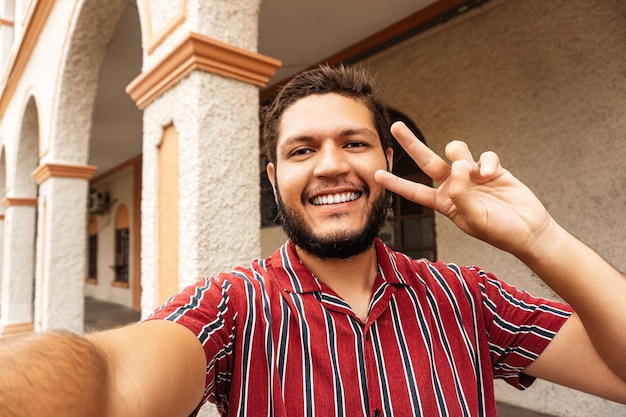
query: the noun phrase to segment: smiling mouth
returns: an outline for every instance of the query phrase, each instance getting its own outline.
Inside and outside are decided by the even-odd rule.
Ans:
[[[334,194],[319,196],[315,197],[310,200],[311,204],[316,205],[325,205],[338,204],[353,201],[358,199],[362,194],[361,192],[349,192],[343,193]]]

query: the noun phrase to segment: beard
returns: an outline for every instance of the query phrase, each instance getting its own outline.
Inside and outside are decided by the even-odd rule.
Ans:
[[[387,221],[392,200],[392,195],[387,189],[375,198],[366,215],[366,222],[360,231],[337,231],[334,235],[322,237],[316,236],[304,219],[302,215],[292,208],[286,206],[281,196],[277,181],[275,181],[278,216],[284,231],[293,243],[308,253],[320,259],[346,259],[360,254],[371,248],[378,234]],[[367,187],[362,197],[366,198],[371,195]]]

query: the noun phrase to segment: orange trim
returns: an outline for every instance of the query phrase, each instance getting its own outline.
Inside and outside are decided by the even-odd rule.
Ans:
[[[270,78],[281,64],[279,60],[245,50],[195,33],[191,33],[165,57],[148,71],[141,74],[127,86],[126,91],[136,103],[140,110],[144,108],[159,95],[188,74],[194,70],[202,70],[260,86],[265,86]]]
[[[83,179],[89,180],[97,169],[96,166],[66,165],[67,164],[52,164],[48,163],[40,166],[33,171],[32,175],[38,185],[40,185],[51,177],[59,177]]]
[[[34,5],[26,19],[25,30],[20,44],[15,55],[12,55],[10,63],[0,86],[2,93],[0,97],[0,117],[2,117],[14,92],[39,38],[53,7],[55,0],[38,0],[30,3]]]
[[[131,236],[132,240],[132,262],[131,266],[132,270],[132,307],[137,310],[140,310],[141,304],[141,215],[142,183],[142,160],[141,157],[134,161],[133,176],[133,201],[132,232]]]
[[[14,27],[14,23],[15,22],[0,18],[0,26],[6,26],[12,28]]]
[[[179,2],[179,7],[176,13],[163,27],[155,37],[154,31],[153,33],[150,5],[150,0],[143,0],[143,10],[145,11],[147,38],[147,47],[146,51],[148,55],[152,54],[163,41],[179,26],[186,20],[187,0],[183,0]]]
[[[141,154],[128,160],[92,178],[90,182],[93,184],[97,183],[102,180],[119,172],[128,167],[136,164],[137,162],[142,160],[142,156]]]
[[[34,322],[26,322],[24,323],[19,323],[9,324],[0,328],[0,336],[13,336],[21,334],[32,333],[34,330]]]
[[[5,219],[5,215],[4,214],[0,214],[0,221],[3,221]]]
[[[454,10],[459,9],[471,2],[467,0],[440,0],[423,9],[420,10],[378,32],[373,34],[358,42],[305,69],[305,70],[315,68],[322,64],[327,64],[333,66],[356,58],[388,43],[406,34],[424,24],[431,22],[444,15]],[[283,85],[290,80],[292,76],[262,91],[260,95],[261,101],[271,98],[279,89]]]
[[[128,289],[129,288],[129,284],[125,282],[116,281],[112,281],[111,284],[112,287]]]
[[[37,198],[27,198],[11,197],[5,196],[1,201],[2,205],[6,208],[13,206],[31,206],[36,207],[38,202]]]

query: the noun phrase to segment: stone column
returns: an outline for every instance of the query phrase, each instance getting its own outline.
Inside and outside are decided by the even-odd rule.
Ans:
[[[35,330],[65,329],[75,332],[82,332],[84,324],[84,283],[87,272],[87,205],[89,181],[97,167],[47,163],[39,167],[32,173],[39,187],[39,203],[35,305]]]
[[[172,166],[180,167],[176,186],[178,198],[177,219],[168,218],[168,222],[177,221],[179,233],[177,252],[179,287],[189,283],[203,275],[230,269],[260,255],[260,200],[258,170],[259,144],[259,87],[265,86],[280,64],[277,60],[257,54],[259,0],[234,0],[226,2],[202,0],[193,3],[180,1],[139,3],[144,36],[144,72],[127,87],[127,91],[144,112],[142,211],[142,312],[144,316],[156,307],[158,298],[159,266],[159,157],[179,158]],[[176,152],[160,153],[159,148],[165,129],[176,131]],[[213,406],[203,408],[201,415],[217,415]]]
[[[260,255],[260,198],[258,172],[259,142],[259,108],[258,87],[264,85],[279,65],[279,61],[191,32],[160,62],[138,77],[127,89],[140,108],[144,109],[143,177],[142,206],[142,309],[144,315],[150,312],[157,304],[158,263],[157,236],[159,218],[157,205],[159,147],[165,126],[173,125],[178,134],[180,176],[178,181],[179,195],[179,283],[181,287],[204,275],[230,269],[234,266],[248,263],[251,259]]]
[[[33,331],[33,306],[35,271],[35,243],[37,198],[23,198],[8,196],[1,201],[5,208],[4,231],[4,245],[2,268],[2,280],[0,326],[0,335],[14,334]]]

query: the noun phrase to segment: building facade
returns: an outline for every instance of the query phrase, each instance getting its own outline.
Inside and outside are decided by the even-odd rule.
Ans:
[[[278,227],[262,222],[263,190],[259,138],[259,104],[275,91],[268,81],[280,66],[282,57],[259,54],[259,13],[263,13],[263,0],[107,0],[0,0],[0,184],[5,184],[0,215],[0,335],[62,328],[82,333],[85,295],[140,309],[144,317],[179,288],[197,279],[270,253],[286,239]],[[621,270],[626,270],[626,217],[621,207],[626,203],[626,117],[626,4],[620,0],[543,0],[467,2],[440,0],[398,25],[394,36],[379,34],[327,58],[328,63],[362,64],[374,72],[386,103],[416,123],[428,144],[440,154],[448,140],[464,139],[476,153],[492,149],[500,155],[504,165],[534,190],[558,222],[593,247]],[[443,217],[428,217],[432,256],[462,264],[476,264],[537,295],[555,296],[516,259],[463,235]],[[617,416],[626,414],[626,407],[542,382],[523,394],[499,384],[497,390],[500,400],[562,416]],[[388,230],[392,240],[417,221],[410,215],[397,229]]]

